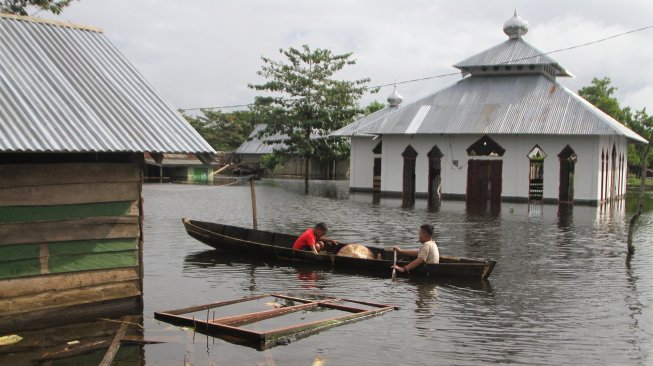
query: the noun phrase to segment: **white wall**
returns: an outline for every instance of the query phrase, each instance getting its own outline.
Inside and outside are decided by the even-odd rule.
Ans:
[[[380,139],[374,140],[370,137],[352,137],[351,141],[350,158],[350,188],[360,188],[371,189],[373,182],[373,161],[374,155],[372,151],[377,144],[382,140]]]
[[[530,163],[527,156],[536,144],[547,154],[544,164],[544,197],[548,199],[558,199],[560,165],[558,155],[569,144],[578,157],[575,169],[574,196],[576,200],[596,201],[600,199],[600,157],[602,148],[611,153],[613,144],[617,150],[617,158],[622,154],[627,155],[627,146],[625,138],[621,136],[551,136],[547,135],[513,136],[489,136],[506,150],[503,159],[502,197],[528,197]],[[372,150],[379,141],[383,141],[381,190],[387,192],[402,192],[403,159],[401,154],[409,144],[418,152],[416,163],[416,189],[418,193],[427,193],[428,165],[428,153],[435,144],[444,155],[442,159],[442,193],[463,195],[466,193],[468,156],[466,149],[483,135],[416,135],[412,136],[400,135],[387,135],[374,141],[370,138],[352,137],[350,187],[371,189],[372,184],[373,155]],[[625,165],[620,187],[625,193]],[[472,157],[476,159],[494,159],[486,157]],[[453,164],[453,160],[458,160],[458,167]]]

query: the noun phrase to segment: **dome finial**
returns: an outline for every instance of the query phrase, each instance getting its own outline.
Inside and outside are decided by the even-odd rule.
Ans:
[[[508,35],[510,39],[520,38],[528,32],[529,22],[523,18],[519,16],[516,9],[513,16],[504,23],[503,29],[504,33]]]
[[[398,93],[396,84],[395,83],[393,92],[388,96],[387,101],[390,107],[398,107],[401,102],[402,102],[404,98]]]

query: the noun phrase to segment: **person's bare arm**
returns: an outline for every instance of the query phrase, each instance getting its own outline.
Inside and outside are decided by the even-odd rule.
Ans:
[[[405,266],[403,267],[397,266],[399,265],[395,265],[392,267],[398,270],[398,271],[403,273],[404,272],[408,273],[413,269],[423,264],[424,260],[423,259],[418,257],[414,260]]]
[[[324,237],[321,237],[319,240],[326,243],[327,242],[331,243],[332,244],[339,244],[339,241],[337,240]]]
[[[405,250],[398,247],[398,246],[394,246],[396,247],[393,247],[393,250],[397,251],[397,254],[400,255],[412,257],[417,257],[419,250],[415,249],[409,249]]]

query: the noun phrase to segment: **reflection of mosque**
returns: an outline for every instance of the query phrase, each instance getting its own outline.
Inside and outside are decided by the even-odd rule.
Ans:
[[[485,279],[442,279],[438,280],[425,278],[410,278],[408,285],[414,286],[416,295],[415,303],[417,307],[415,311],[418,315],[418,319],[425,319],[430,318],[434,315],[432,310],[437,306],[438,294],[438,287],[445,289],[449,288],[463,290],[480,291],[490,293],[494,291],[489,280]]]
[[[418,319],[427,319],[432,317],[433,313],[432,309],[436,306],[437,298],[437,284],[432,282],[424,282],[416,284],[416,294],[417,296],[415,301],[416,305],[416,309],[415,312],[418,313]]]
[[[490,252],[494,256],[498,256],[501,251],[502,245],[504,241],[502,218],[499,212],[491,211],[470,211],[467,205],[467,210],[464,218],[463,241],[465,248],[465,255],[470,257],[483,256]]]

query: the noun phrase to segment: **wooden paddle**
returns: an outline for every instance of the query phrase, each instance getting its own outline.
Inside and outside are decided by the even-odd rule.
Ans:
[[[396,269],[397,255],[397,251],[395,250],[393,250],[394,254],[393,266],[392,275],[392,280],[394,283],[397,279]]]

